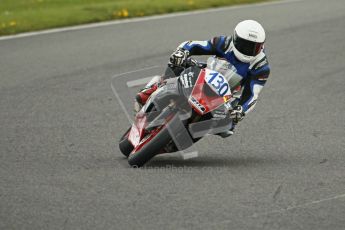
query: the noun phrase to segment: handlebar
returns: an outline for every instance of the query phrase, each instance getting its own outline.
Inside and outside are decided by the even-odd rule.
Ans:
[[[195,59],[191,57],[190,57],[188,58],[187,59],[185,63],[186,67],[192,66],[196,66],[200,68],[204,68],[208,65],[205,63],[200,62]]]
[[[180,66],[177,67],[181,67],[186,68],[193,66],[196,66],[200,68],[204,68],[208,65],[205,63],[200,62],[195,59],[191,57],[190,57],[188,58],[187,58],[185,62]],[[173,67],[174,67],[176,66],[171,63],[168,63],[168,66]]]

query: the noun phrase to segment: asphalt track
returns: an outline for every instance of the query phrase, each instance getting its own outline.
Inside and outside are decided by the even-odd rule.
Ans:
[[[142,21],[0,41],[0,123],[0,229],[345,229],[345,223],[345,81],[344,77],[345,45],[345,5],[343,1],[303,0],[269,5],[232,8],[206,13]],[[207,39],[215,35],[231,33],[231,29],[239,20],[247,18],[257,19],[266,27],[268,36],[266,48],[273,71],[255,110],[238,128],[236,135],[225,140],[211,136],[197,144],[199,157],[185,160],[178,154],[157,157],[144,169],[130,169],[117,148],[117,140],[129,125],[128,121],[110,87],[113,75],[159,64],[164,65],[171,51],[182,41],[192,39]],[[129,90],[123,88],[120,94]]]

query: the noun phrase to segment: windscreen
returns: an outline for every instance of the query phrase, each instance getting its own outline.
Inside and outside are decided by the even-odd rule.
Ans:
[[[236,69],[232,64],[225,60],[214,57],[209,57],[207,61],[207,68],[216,71],[220,73],[225,77],[229,84],[231,89],[232,90],[237,87],[242,79],[242,77],[237,73]]]

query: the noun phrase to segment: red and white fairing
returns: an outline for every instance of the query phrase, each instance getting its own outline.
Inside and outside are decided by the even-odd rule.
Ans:
[[[224,76],[222,76],[219,72],[212,70],[206,68],[201,70],[197,80],[188,101],[193,108],[199,115],[203,115],[216,109],[220,106],[227,102],[231,99],[232,95],[230,89],[230,87]],[[206,94],[204,88],[207,85],[216,93],[211,96]]]

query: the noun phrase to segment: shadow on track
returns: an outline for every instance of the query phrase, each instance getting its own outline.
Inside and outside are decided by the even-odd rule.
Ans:
[[[226,168],[243,167],[254,167],[258,166],[262,167],[264,165],[268,166],[270,165],[287,164],[286,160],[277,158],[269,158],[269,159],[262,157],[258,156],[240,157],[232,157],[230,156],[226,157],[204,156],[186,160],[181,159],[181,157],[175,156],[161,156],[155,158],[146,165],[148,167],[172,167],[170,166],[179,167],[193,167],[197,168],[208,167],[222,167]]]

